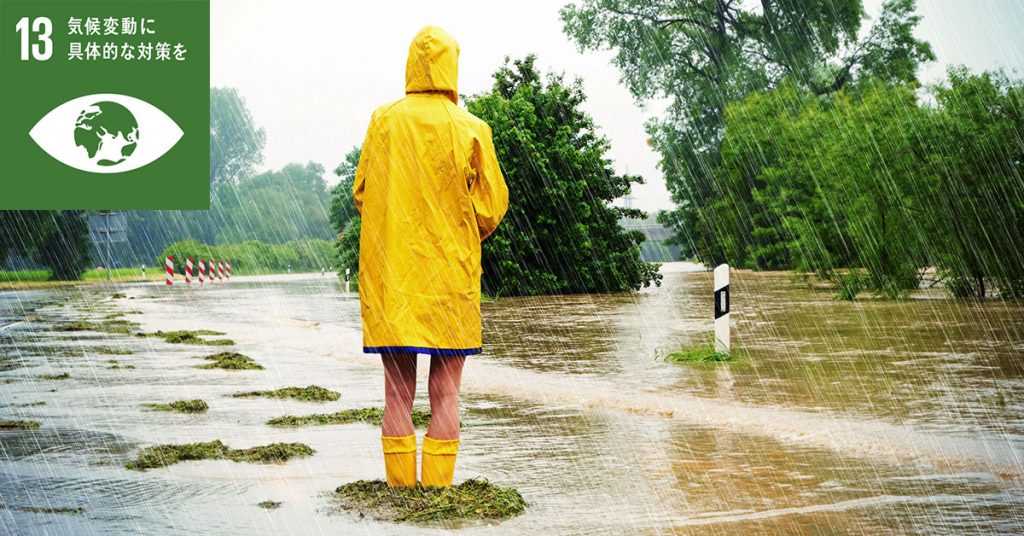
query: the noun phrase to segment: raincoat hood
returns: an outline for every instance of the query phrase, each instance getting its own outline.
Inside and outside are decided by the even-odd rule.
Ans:
[[[459,46],[453,37],[441,28],[434,26],[426,26],[418,32],[410,45],[407,62],[405,93],[444,92],[452,102],[457,104],[458,98],[457,87]]]

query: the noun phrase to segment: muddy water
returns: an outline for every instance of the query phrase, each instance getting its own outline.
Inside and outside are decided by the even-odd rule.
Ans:
[[[276,430],[263,424],[268,418],[382,404],[380,365],[360,352],[358,302],[327,275],[251,278],[200,290],[148,285],[0,294],[0,418],[38,419],[39,430],[0,433],[0,532],[63,534],[115,533],[418,534],[450,529],[469,534],[908,533],[1008,533],[1024,531],[1024,306],[1011,302],[957,304],[924,291],[909,301],[844,303],[788,274],[733,273],[734,346],[742,350],[741,362],[715,365],[677,365],[660,360],[668,351],[709,338],[711,274],[676,263],[664,266],[665,285],[634,294],[504,299],[485,305],[485,355],[470,360],[465,378],[463,446],[456,480],[478,475],[519,489],[531,505],[525,515],[502,523],[417,526],[388,525],[331,512],[328,493],[343,482],[383,475],[377,428],[360,424]],[[226,332],[239,350],[267,367],[262,372],[193,369],[208,348],[172,345],[156,339],[87,332],[53,333],[53,323],[132,310],[142,329],[212,329]],[[219,461],[189,462],[141,473],[120,466],[141,445],[216,439],[238,448],[278,441],[305,441],[317,455],[276,466]],[[235,391],[318,384],[342,392],[340,401],[322,404],[229,397]],[[143,412],[139,404],[202,397],[211,407],[206,415]],[[21,506],[86,508],[83,516],[23,512]],[[279,510],[263,511],[255,503],[268,499],[284,502]],[[37,376],[68,371],[70,380],[42,380]],[[109,369],[109,358],[135,369]],[[132,355],[106,355],[111,348],[132,351]],[[130,298],[109,299],[116,289]],[[417,404],[427,404],[422,387]]]

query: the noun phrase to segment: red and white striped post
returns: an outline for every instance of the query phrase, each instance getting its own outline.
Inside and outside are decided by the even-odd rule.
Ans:
[[[218,261],[217,265],[218,271],[218,280],[219,282],[223,282],[224,276],[224,265],[223,261]]]
[[[203,259],[198,259],[198,281],[201,286],[204,282],[204,278],[205,264]]]
[[[211,283],[215,283],[215,272],[214,261],[211,259],[207,261],[207,271],[208,279]]]
[[[190,285],[192,281],[193,269],[193,259],[190,257],[186,259],[186,267],[185,280],[186,284]]]
[[[228,281],[230,280],[231,276],[231,265],[230,261],[225,261],[226,269],[226,277]]]
[[[166,281],[166,285],[173,285],[174,268],[173,263],[173,256],[167,256],[165,262]]]

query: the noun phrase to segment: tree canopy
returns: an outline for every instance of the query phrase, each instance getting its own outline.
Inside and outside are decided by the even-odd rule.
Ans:
[[[647,126],[654,148],[662,154],[660,166],[678,210],[663,214],[660,221],[674,227],[685,253],[711,264],[726,260],[724,243],[730,238],[716,215],[700,209],[712,201],[717,186],[714,171],[721,161],[720,144],[723,136],[725,105],[756,91],[772,88],[787,79],[814,95],[834,92],[859,79],[874,78],[898,82],[914,80],[918,63],[935,58],[928,44],[912,36],[919,17],[914,14],[914,0],[887,0],[881,14],[866,33],[861,31],[865,15],[861,0],[765,0],[755,1],[721,0],[581,0],[565,6],[561,12],[566,34],[584,50],[612,49],[615,53],[613,61],[622,73],[622,81],[639,101],[665,96],[670,102],[665,116],[651,120]]]

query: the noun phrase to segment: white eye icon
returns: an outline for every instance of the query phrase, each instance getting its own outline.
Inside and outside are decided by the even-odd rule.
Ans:
[[[148,102],[129,96],[117,94],[94,94],[75,98],[56,107],[39,120],[29,133],[36,144],[51,156],[66,165],[83,171],[95,173],[120,173],[140,168],[158,159],[171,149],[184,134],[180,127],[165,113]]]

